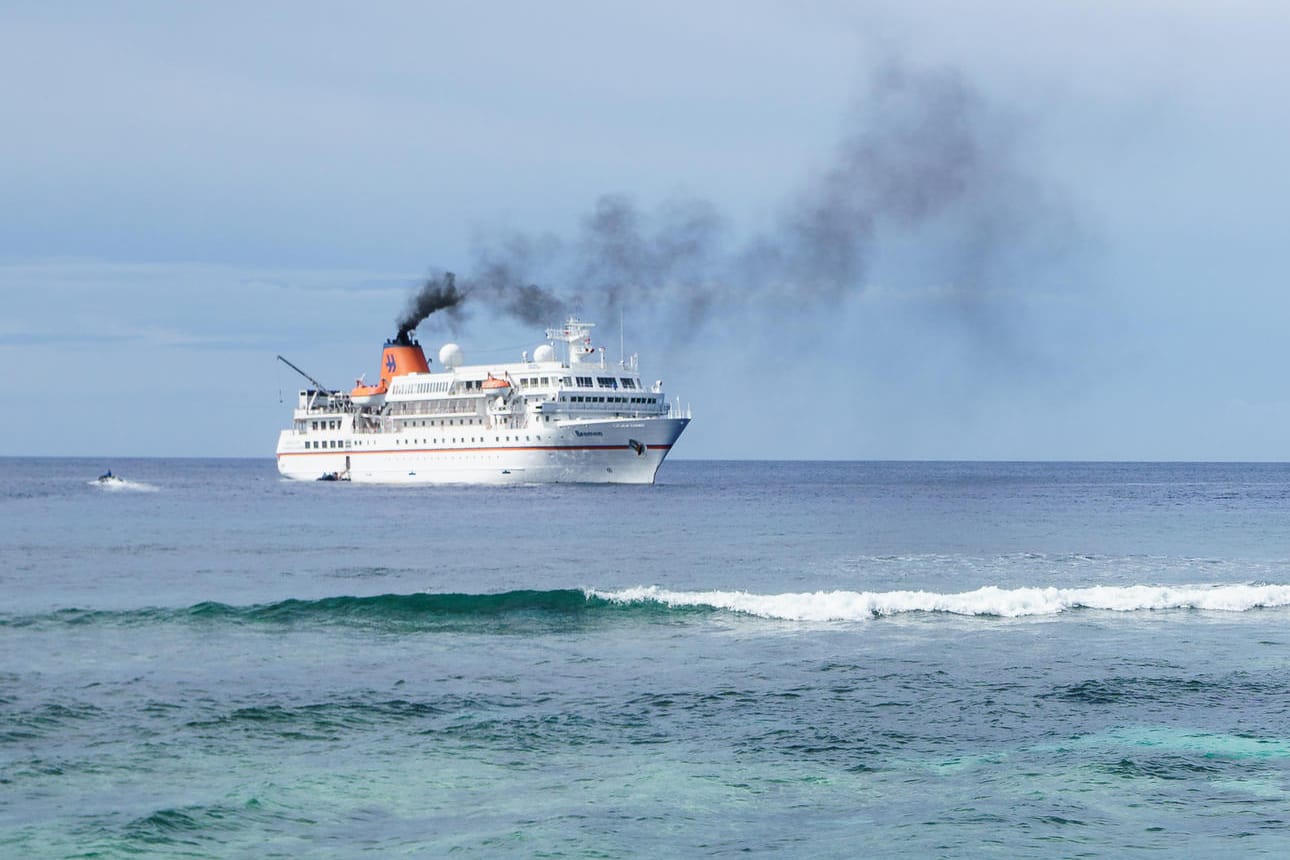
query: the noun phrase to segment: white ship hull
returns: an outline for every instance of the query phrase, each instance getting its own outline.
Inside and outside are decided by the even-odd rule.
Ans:
[[[279,439],[277,457],[279,472],[290,479],[315,480],[331,473],[354,482],[393,484],[457,484],[602,483],[650,484],[675,441],[689,422],[688,418],[652,417],[635,419],[580,420],[561,423],[542,432],[540,440],[509,442],[503,433],[482,431],[477,441],[435,446],[416,432],[343,435],[336,450],[304,450],[299,434],[284,430]]]

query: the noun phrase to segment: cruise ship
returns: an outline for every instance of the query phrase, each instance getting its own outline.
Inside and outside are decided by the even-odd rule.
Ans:
[[[642,383],[635,355],[607,363],[604,348],[592,346],[592,323],[570,318],[561,328],[546,330],[547,341],[512,363],[465,365],[461,348],[450,342],[439,351],[437,368],[432,369],[420,344],[405,330],[384,345],[379,383],[368,385],[361,380],[350,392],[330,390],[282,358],[314,385],[299,391],[291,428],[282,431],[276,448],[279,473],[292,479],[415,484],[454,483],[483,484],[571,482],[649,484],[690,420],[689,410],[667,401],[661,382]]]

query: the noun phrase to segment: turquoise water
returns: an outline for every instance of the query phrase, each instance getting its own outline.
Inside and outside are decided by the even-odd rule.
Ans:
[[[772,852],[798,856],[1283,856],[1290,847],[1290,528],[1290,466],[1228,464],[666,463],[655,487],[389,488],[279,481],[271,461],[9,459],[0,507],[0,857],[692,856]],[[132,483],[109,490],[91,483],[108,466]]]

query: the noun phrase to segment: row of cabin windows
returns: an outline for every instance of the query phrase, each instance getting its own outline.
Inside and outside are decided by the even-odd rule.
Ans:
[[[427,393],[436,392],[441,393],[449,391],[449,382],[434,382],[406,383],[396,385],[392,392],[398,394],[419,393]],[[473,387],[478,388],[478,382]],[[467,382],[466,387],[471,387]]]
[[[562,384],[566,386],[572,385],[572,379],[568,377],[529,377],[519,379],[520,387],[524,388],[546,386],[550,385],[553,380],[557,384]]]
[[[341,424],[340,420],[316,420],[311,422],[311,429],[316,430],[331,430],[340,429]]]
[[[657,404],[657,398],[651,397],[635,397],[631,398],[619,397],[611,397],[581,396],[573,395],[575,396],[562,397],[561,400],[570,402],[613,403],[652,404]]]
[[[407,440],[395,439],[393,444],[400,445],[406,444],[410,446],[415,445],[433,444],[433,445],[462,443],[481,444],[491,441],[483,437],[452,437],[447,439],[438,438],[428,439],[411,439]],[[524,436],[523,440],[517,435],[494,438],[491,442],[508,441],[520,442],[541,441],[543,437],[539,435],[534,437],[529,435]]]
[[[437,426],[476,425],[482,423],[482,419],[475,418],[467,419],[447,419],[411,421],[404,421],[400,426],[406,427],[415,426]]]
[[[484,437],[452,437],[446,440],[440,438],[407,440],[395,439],[394,444],[401,445],[442,444],[446,441],[451,444],[462,443],[483,443],[487,441]],[[322,440],[320,441],[305,441],[305,448],[311,450],[351,448],[350,440]],[[493,441],[520,442],[521,438],[517,435],[509,436],[499,437]],[[524,435],[523,442],[541,441],[543,437],[539,436]]]
[[[553,383],[569,387],[574,386],[582,388],[637,389],[636,381],[630,378],[598,377],[526,377],[519,380],[520,388],[547,387]],[[391,392],[400,395],[419,393],[443,393],[449,391],[451,383],[445,382],[398,383]],[[478,391],[482,389],[483,380],[464,380],[459,383],[460,391]]]
[[[620,388],[629,389],[637,389],[636,381],[630,378],[598,377],[594,378],[590,377],[563,378],[557,377],[528,377],[519,379],[520,388],[549,386],[552,382],[566,386],[571,386],[576,380],[576,387],[583,388],[592,388],[596,387],[614,389]]]

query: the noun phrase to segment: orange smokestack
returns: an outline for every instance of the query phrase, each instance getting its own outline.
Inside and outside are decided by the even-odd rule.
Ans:
[[[392,378],[412,373],[429,373],[428,362],[420,345],[405,336],[385,342],[382,358],[381,373],[381,387],[387,389]]]

